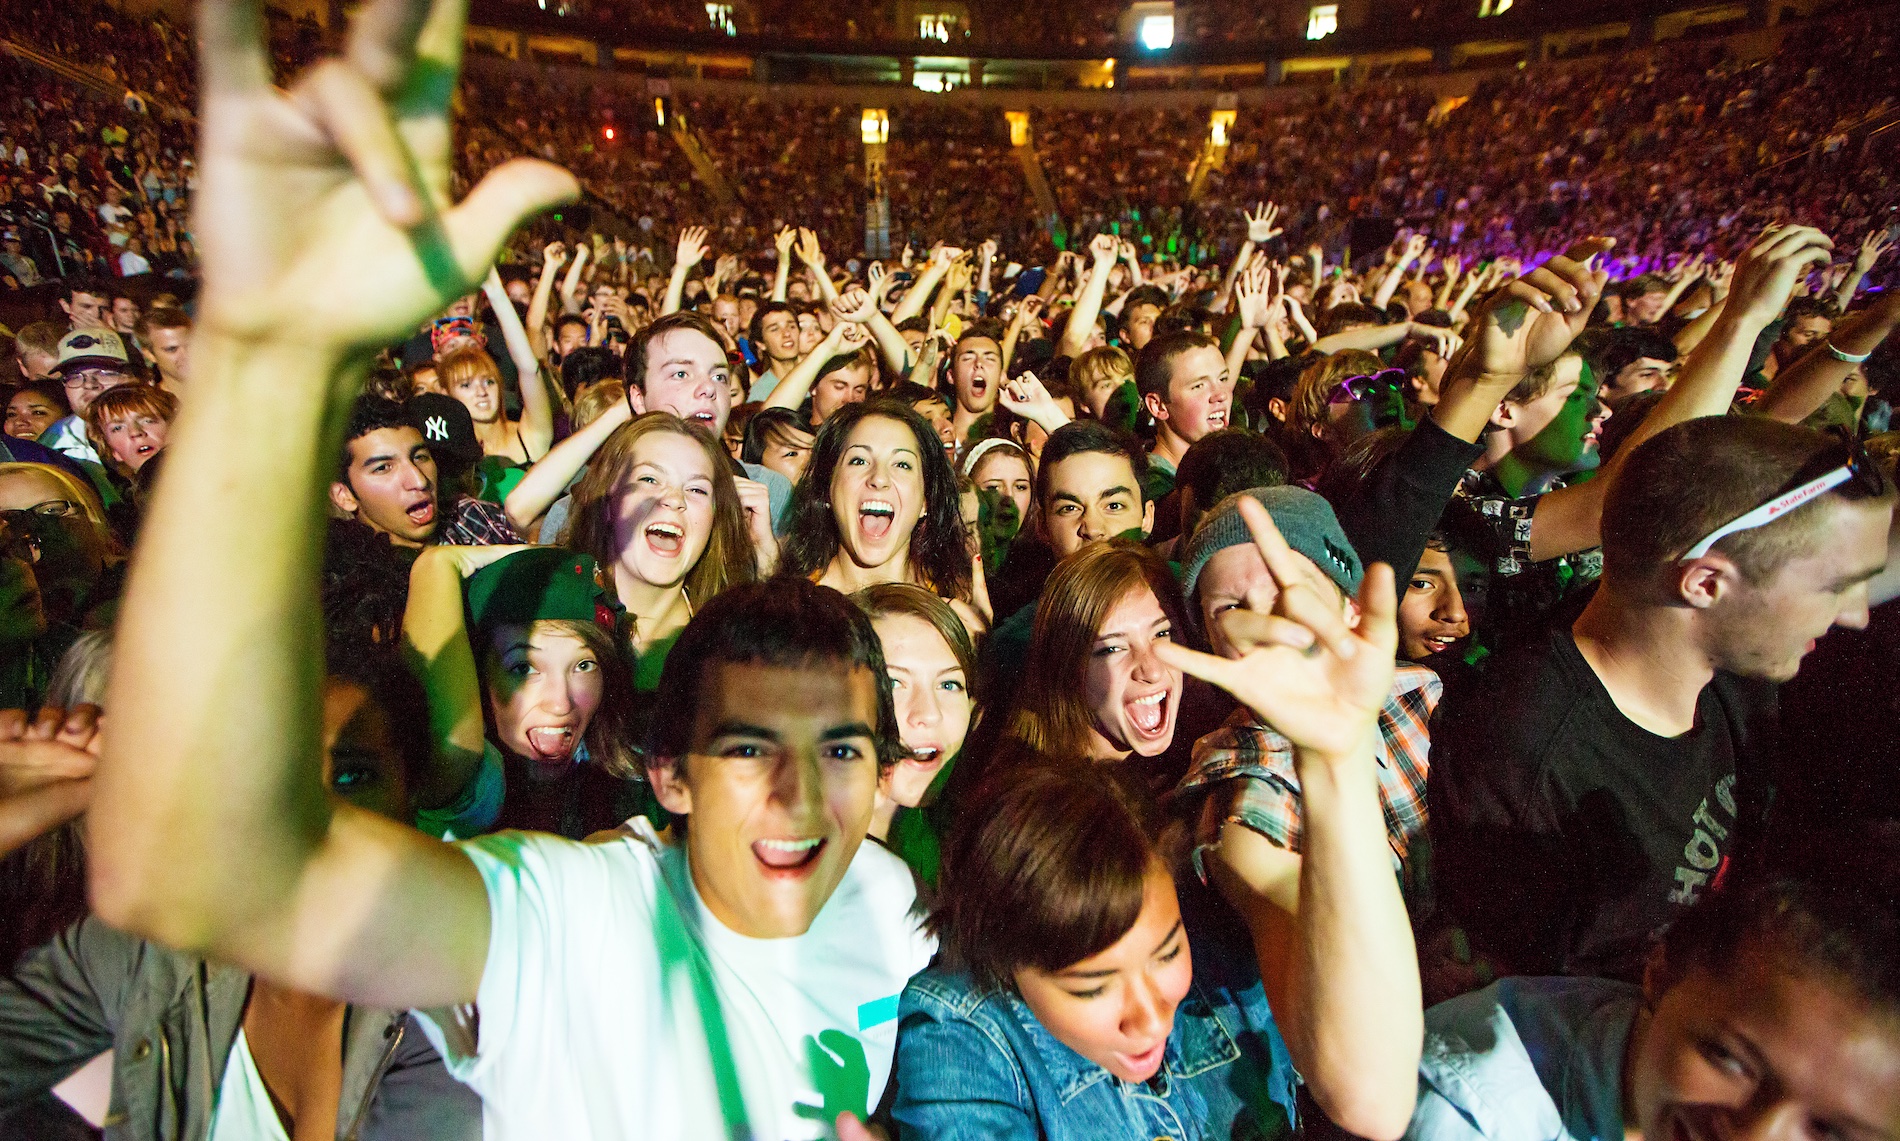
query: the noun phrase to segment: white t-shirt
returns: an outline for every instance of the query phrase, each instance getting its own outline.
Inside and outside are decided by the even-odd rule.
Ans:
[[[251,1054],[244,1031],[239,1028],[215,1101],[208,1141],[289,1141],[266,1086]]]
[[[486,883],[491,913],[490,944],[473,1020],[464,1009],[423,1019],[452,1073],[482,1095],[486,1141],[565,1139],[804,1141],[828,1136],[838,1113],[876,1108],[891,1070],[899,996],[910,976],[925,967],[935,947],[914,914],[914,883],[904,863],[867,840],[810,930],[796,939],[760,940],[737,935],[706,911],[690,878],[683,849],[661,843],[642,819],[634,821],[634,837],[586,846],[543,834],[505,833],[462,844]],[[468,1051],[470,1021],[480,1027],[475,1052]]]

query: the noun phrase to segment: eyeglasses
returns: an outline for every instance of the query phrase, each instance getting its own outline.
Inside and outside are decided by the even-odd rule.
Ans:
[[[1400,387],[1407,373],[1401,368],[1387,368],[1371,374],[1362,374],[1349,377],[1340,383],[1329,397],[1327,403],[1331,405],[1360,401],[1379,390]]]
[[[124,382],[127,378],[125,373],[114,370],[88,370],[62,378],[65,388],[89,391],[101,391]]]
[[[1880,496],[1886,493],[1885,478],[1856,440],[1848,439],[1825,461],[1831,466],[1822,475],[1799,483],[1756,508],[1723,525],[1687,549],[1678,561],[1688,561],[1705,556],[1716,543],[1732,534],[1765,526],[1823,494],[1850,481],[1869,496]]]

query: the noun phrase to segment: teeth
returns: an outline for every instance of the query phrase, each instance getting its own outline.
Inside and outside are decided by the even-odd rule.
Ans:
[[[926,746],[912,751],[913,759],[921,763],[928,763],[934,761],[940,754],[940,749]]]
[[[808,851],[818,846],[822,841],[817,838],[802,840],[782,840],[766,839],[758,841],[760,845],[772,850],[793,853]]]
[[[880,500],[866,500],[860,507],[860,514],[895,515],[894,505]]]
[[[1167,691],[1162,691],[1136,700],[1133,704],[1140,705],[1157,705],[1163,702],[1167,696]]]
[[[660,534],[675,537],[683,536],[683,530],[675,524],[661,522],[657,522],[650,525],[647,529],[648,533]]]

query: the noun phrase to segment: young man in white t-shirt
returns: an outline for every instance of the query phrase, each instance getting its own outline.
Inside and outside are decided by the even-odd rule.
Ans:
[[[417,30],[406,0],[373,0],[344,58],[316,86],[358,92],[346,100],[275,88],[254,0],[205,0],[200,26],[205,151],[194,228],[204,254],[190,415],[181,418],[123,604],[113,729],[96,778],[90,866],[96,914],[118,928],[241,966],[307,993],[433,1011],[453,1070],[483,1094],[489,1138],[816,1138],[877,1103],[889,1072],[898,992],[931,950],[911,914],[912,882],[894,857],[864,842],[879,774],[899,739],[875,632],[841,595],[804,583],[734,588],[707,603],[670,653],[648,764],[662,802],[686,819],[674,846],[640,832],[588,847],[543,836],[498,836],[455,847],[331,798],[320,781],[322,657],[317,592],[325,489],[348,404],[374,354],[480,281],[502,241],[525,216],[577,194],[571,175],[524,159],[492,171],[461,205],[448,205],[449,111],[467,4],[437,0]],[[265,152],[251,144],[264,136],[298,141]]]

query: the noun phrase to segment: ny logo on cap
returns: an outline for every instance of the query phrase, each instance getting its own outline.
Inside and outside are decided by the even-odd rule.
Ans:
[[[445,416],[430,416],[425,419],[424,426],[424,435],[427,440],[446,442],[449,438],[449,432]]]

